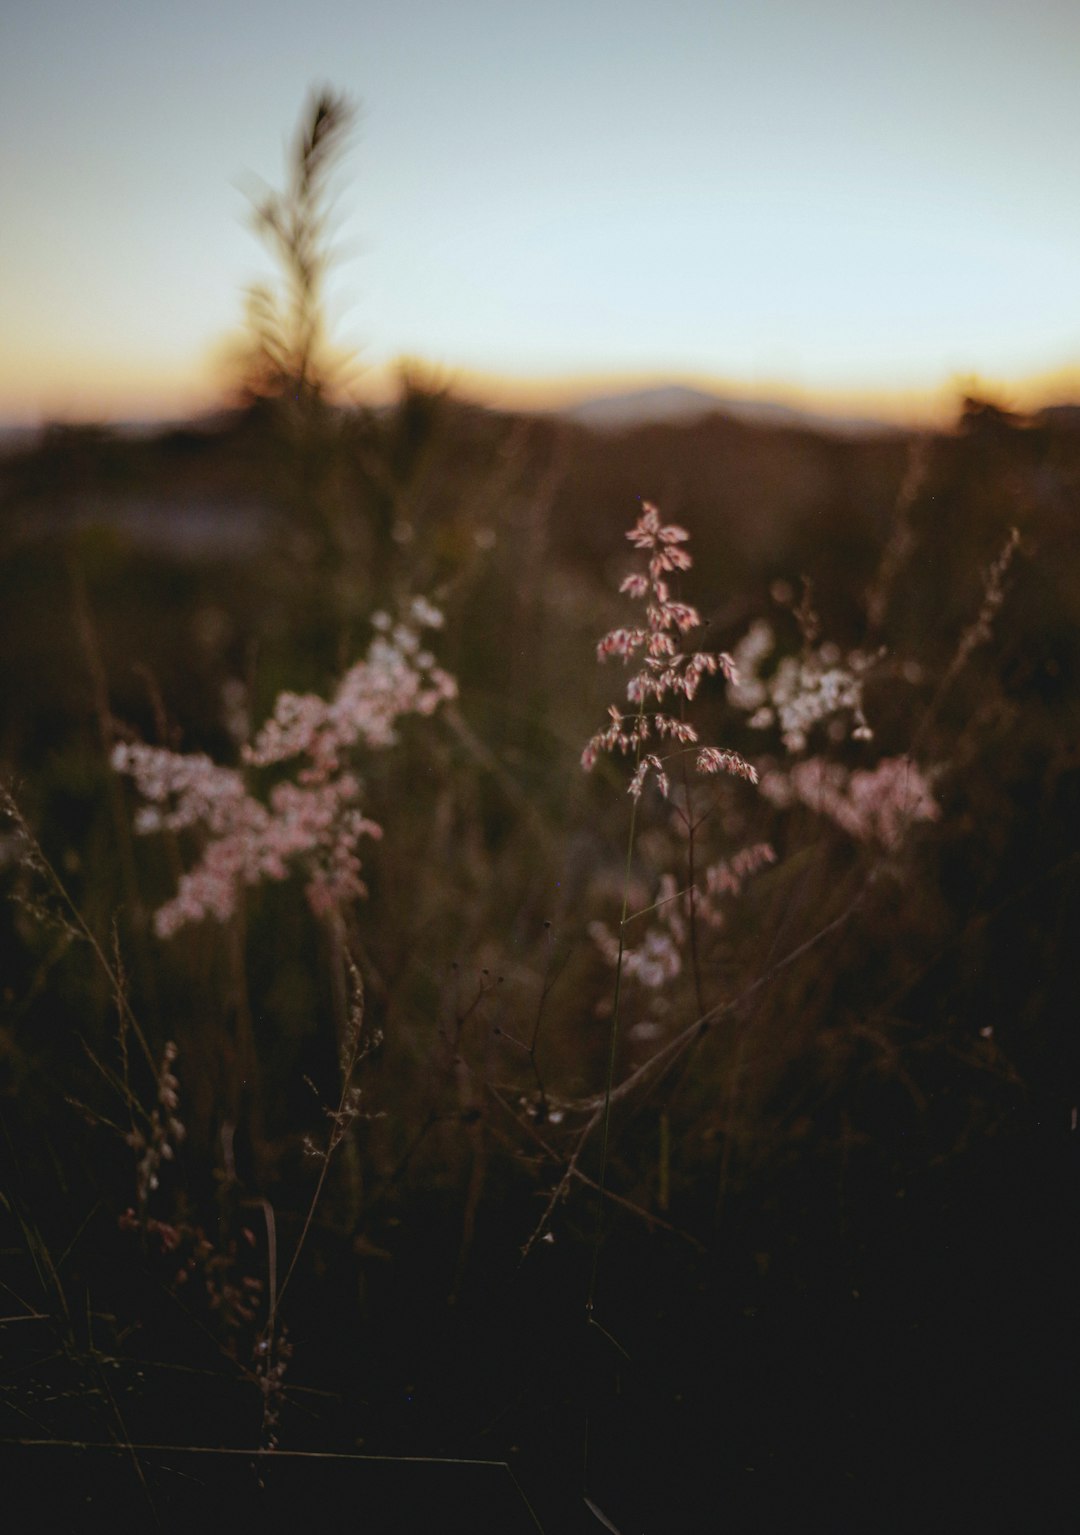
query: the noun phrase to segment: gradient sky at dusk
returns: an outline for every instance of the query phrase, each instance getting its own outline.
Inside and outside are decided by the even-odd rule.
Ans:
[[[284,149],[312,85],[330,83],[361,103],[361,121],[341,176],[341,239],[353,253],[331,285],[337,338],[360,349],[372,385],[403,354],[461,376],[544,381],[662,377],[815,400],[941,391],[961,374],[1008,382],[1059,370],[1050,394],[1080,393],[1080,6],[1073,0],[756,0],[548,0],[542,7],[510,0],[189,0],[176,7],[139,0],[37,0],[5,9],[0,36],[0,418],[171,414],[213,401],[217,348],[241,318],[243,287],[270,267],[244,220],[251,177],[281,183]]]

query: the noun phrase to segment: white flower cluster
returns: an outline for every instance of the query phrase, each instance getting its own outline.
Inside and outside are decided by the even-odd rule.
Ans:
[[[656,916],[637,945],[623,947],[622,971],[646,988],[657,989],[681,973],[690,920],[701,920],[715,930],[725,925],[720,903],[727,897],[737,897],[748,879],[777,860],[775,852],[769,843],[759,843],[740,850],[729,860],[721,860],[707,868],[701,885],[680,891],[672,873],[660,876],[654,908]],[[588,932],[608,964],[618,964],[619,942],[604,922],[595,921],[589,925]]]
[[[813,726],[847,715],[851,719],[853,739],[868,740],[873,736],[864,715],[862,697],[864,678],[871,659],[855,650],[845,658],[837,646],[828,642],[800,657],[784,656],[770,676],[762,676],[762,667],[775,650],[776,638],[772,627],[765,619],[756,620],[733,654],[736,677],[728,682],[727,697],[732,706],[751,714],[750,727],[760,730],[778,724],[786,751],[793,754],[805,751]]]

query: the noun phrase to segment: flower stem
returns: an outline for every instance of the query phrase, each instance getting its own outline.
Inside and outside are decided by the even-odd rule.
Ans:
[[[606,1077],[601,1147],[601,1160],[598,1183],[597,1226],[586,1312],[589,1321],[593,1319],[600,1253],[603,1235],[612,1096],[617,1049],[622,984],[626,926],[629,916],[630,886],[637,813],[639,799],[635,796],[632,800],[624,875],[622,908],[619,927],[619,940]],[[643,700],[639,708],[639,719],[645,710]],[[640,735],[636,755],[640,757]]]

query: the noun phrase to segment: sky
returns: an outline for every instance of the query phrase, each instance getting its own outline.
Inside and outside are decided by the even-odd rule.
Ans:
[[[313,87],[329,85],[356,100],[361,117],[337,179],[341,261],[327,293],[334,338],[358,355],[360,392],[379,397],[405,357],[474,396],[535,405],[659,380],[808,405],[911,417],[948,409],[972,380],[1019,406],[1080,395],[1080,4],[1061,0],[641,0],[192,0],[34,0],[0,12],[0,420],[154,418],[209,408],[222,395],[222,352],[242,322],[245,288],[274,270],[246,220],[252,188],[283,183],[286,148]]]

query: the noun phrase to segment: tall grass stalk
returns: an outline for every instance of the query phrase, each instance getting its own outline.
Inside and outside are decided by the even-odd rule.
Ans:
[[[623,980],[623,961],[625,950],[625,932],[629,914],[632,865],[639,800],[636,796],[632,800],[625,862],[611,1026],[609,1033],[602,1125],[600,1167],[598,1180],[597,1221],[586,1312],[589,1323],[594,1322],[596,1292],[604,1230],[604,1205],[606,1192],[613,1088],[618,1042]],[[644,716],[644,698],[639,705],[638,721]],[[640,754],[640,735],[635,760],[635,772]]]

